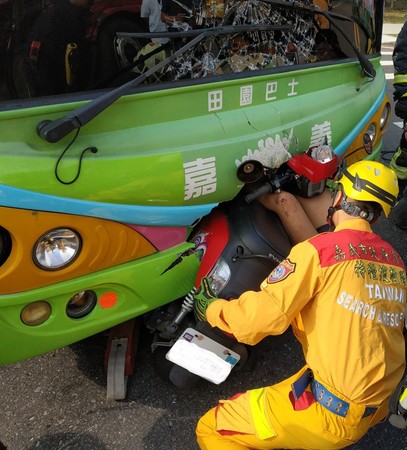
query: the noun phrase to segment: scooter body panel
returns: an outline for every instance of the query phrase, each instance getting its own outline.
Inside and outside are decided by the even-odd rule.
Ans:
[[[206,219],[200,225],[197,233],[192,235],[192,241],[197,244],[196,252],[203,256],[196,283],[198,287],[202,277],[208,275],[220,257],[228,264],[231,272],[230,281],[219,294],[223,298],[238,298],[245,290],[256,290],[271,271],[276,266],[288,255],[291,245],[289,238],[278,216],[273,212],[266,209],[258,201],[248,205],[240,194],[235,200],[221,205]]]

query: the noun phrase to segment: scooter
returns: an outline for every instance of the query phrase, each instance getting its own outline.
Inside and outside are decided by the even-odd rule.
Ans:
[[[264,194],[282,189],[304,197],[312,197],[322,193],[326,187],[327,180],[335,174],[338,168],[338,159],[334,154],[329,161],[318,162],[307,153],[296,155],[277,169],[266,168],[260,162],[253,160],[243,162],[237,169],[237,177],[245,185],[237,197],[220,205],[196,225],[190,239],[195,245],[193,251],[201,261],[194,289],[183,299],[160,308],[145,318],[146,327],[154,334],[152,345],[158,370],[163,377],[168,378],[178,387],[191,388],[201,377],[216,384],[223,382],[233,371],[252,368],[256,359],[256,348],[238,342],[217,328],[213,328],[206,322],[197,321],[193,314],[193,295],[203,277],[208,276],[213,292],[222,299],[236,299],[245,291],[258,289],[260,284],[269,274],[288,254],[292,245],[286,231],[277,214],[267,209],[255,200]]]

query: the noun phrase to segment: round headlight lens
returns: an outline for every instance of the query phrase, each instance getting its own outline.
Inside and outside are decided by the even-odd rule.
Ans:
[[[371,123],[366,130],[366,134],[368,134],[369,135],[372,142],[372,144],[375,140],[376,134],[376,128],[375,124]]]
[[[11,252],[11,247],[12,243],[10,234],[7,230],[0,226],[0,266],[7,260]]]
[[[72,263],[79,253],[81,246],[81,239],[77,232],[71,229],[65,228],[59,228],[47,232],[38,240],[34,247],[33,255],[33,259],[36,265],[45,270],[54,270],[63,268]]]

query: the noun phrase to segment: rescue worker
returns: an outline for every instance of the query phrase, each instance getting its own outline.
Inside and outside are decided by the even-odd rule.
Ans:
[[[404,191],[403,195],[401,198],[397,203],[393,209],[392,216],[392,218],[396,226],[402,230],[403,230],[407,231],[407,185],[404,189]]]
[[[400,200],[394,209],[392,216],[395,224],[402,229],[407,230],[407,21],[403,26],[396,40],[393,55],[393,62],[395,71],[393,84],[394,88],[395,114],[399,117],[403,119],[404,123],[403,129],[399,146],[392,158],[390,162],[390,166],[395,172],[399,180],[400,192],[402,195]]]
[[[402,258],[391,246],[372,231],[371,226],[383,212],[387,217],[398,193],[397,178],[393,171],[379,162],[360,161],[345,169],[333,194],[332,206],[328,209],[328,220],[335,228],[334,232],[322,233],[296,245],[285,260],[277,266],[263,283],[259,292],[249,291],[230,301],[215,298],[205,277],[195,296],[194,310],[198,318],[234,336],[239,341],[253,346],[267,336],[281,334],[291,325],[303,348],[306,364],[298,373],[275,385],[251,390],[222,401],[201,418],[196,429],[198,444],[202,450],[280,449],[340,449],[355,443],[374,425],[388,415],[388,399],[402,377],[405,365],[404,314],[406,303],[406,273]]]
[[[161,21],[161,16],[162,0],[143,0],[142,2],[140,14],[141,18],[148,20],[148,25],[150,33],[161,32],[167,32],[167,25]],[[170,40],[167,38],[152,38],[151,40],[153,43],[164,44]]]
[[[77,91],[85,88],[88,75],[88,62],[87,45],[85,37],[85,27],[84,12],[88,6],[89,0],[55,0],[50,6],[45,9],[34,24],[29,36],[27,48],[26,62],[31,96],[52,95]]]

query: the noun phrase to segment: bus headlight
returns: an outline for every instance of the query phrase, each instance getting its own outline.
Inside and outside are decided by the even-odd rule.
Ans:
[[[34,247],[33,254],[33,260],[36,265],[42,269],[47,270],[55,270],[63,268],[72,263],[79,254],[81,246],[81,239],[77,232],[71,229],[65,228],[58,228],[47,232],[38,240]]]
[[[375,124],[371,123],[366,130],[366,134],[368,134],[370,138],[372,143],[375,141],[376,133],[376,128]]]
[[[11,252],[11,248],[12,242],[10,234],[6,229],[0,226],[0,266],[7,260]]]
[[[380,130],[382,130],[386,127],[390,114],[391,108],[389,102],[388,104],[387,102],[382,111],[382,116],[381,114],[380,122],[379,127],[380,125]]]

